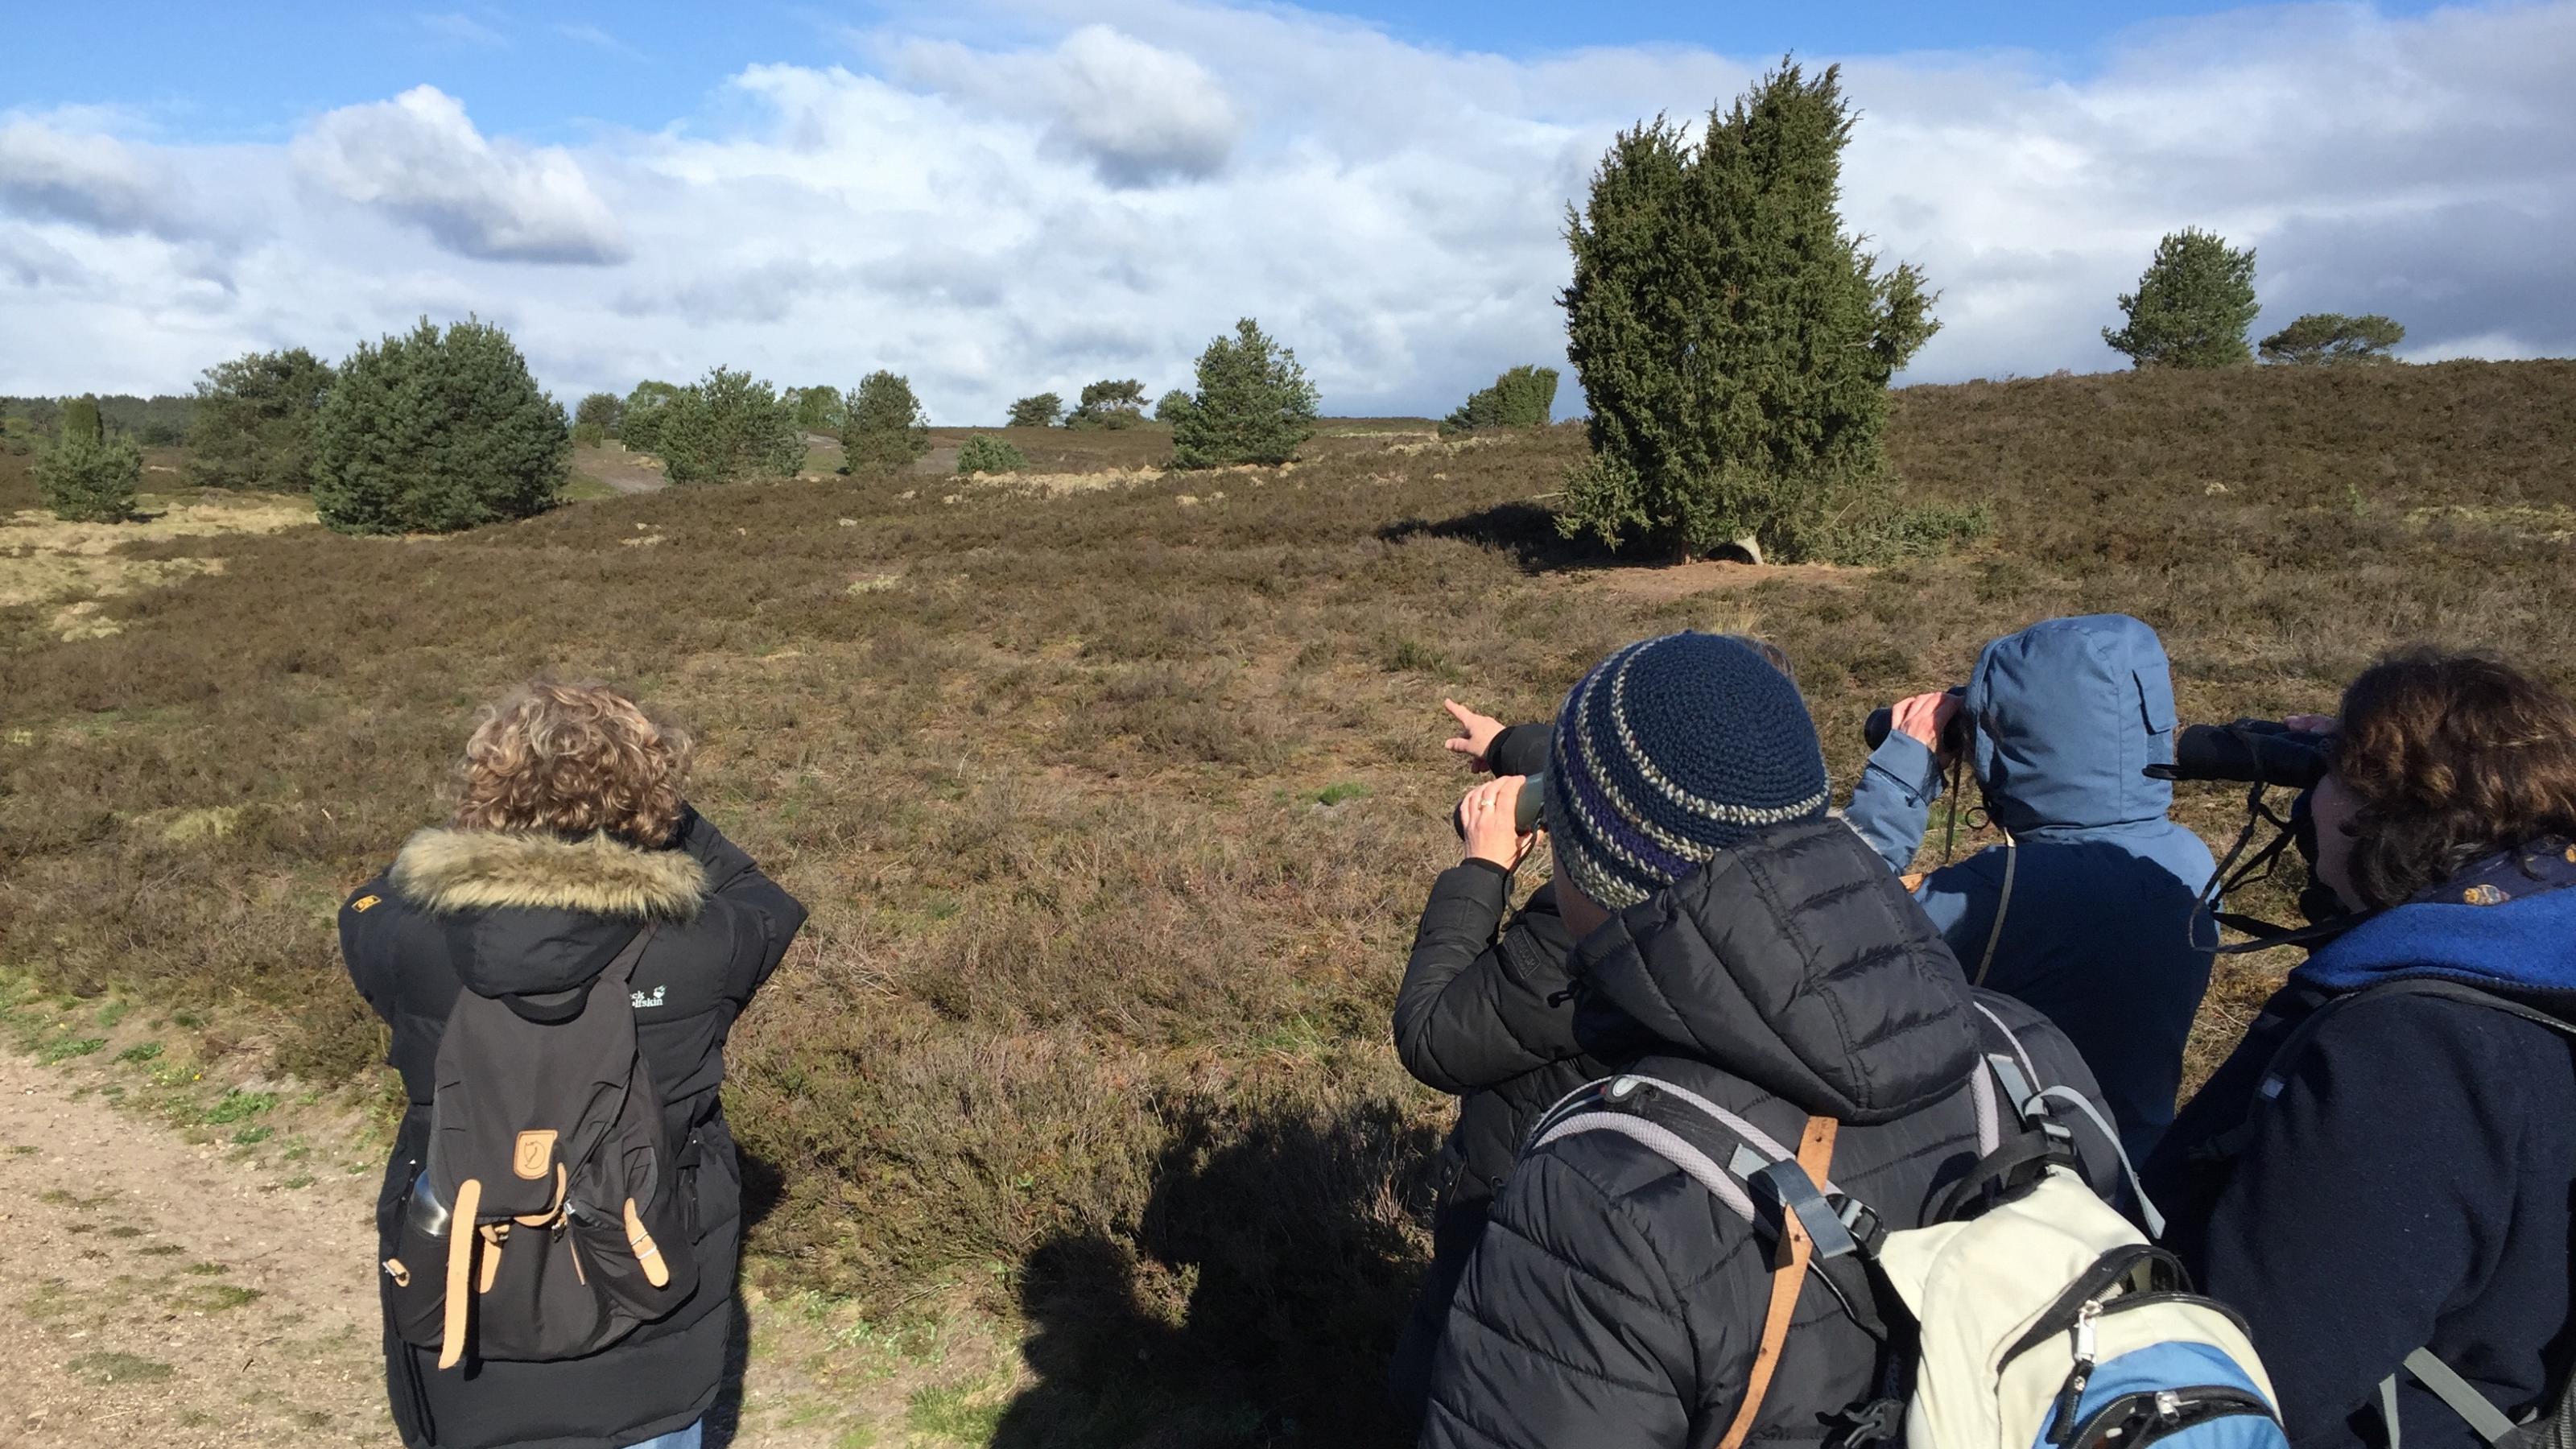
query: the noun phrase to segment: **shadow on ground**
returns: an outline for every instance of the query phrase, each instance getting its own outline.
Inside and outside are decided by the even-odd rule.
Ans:
[[[1023,1352],[1036,1381],[1009,1404],[991,1442],[998,1449],[1291,1445],[1391,1446],[1409,1442],[1387,1397],[1385,1369],[1423,1267],[1420,1235],[1408,1229],[1405,1203],[1418,1196],[1435,1138],[1383,1101],[1332,1118],[1206,1119],[1186,1125],[1161,1161],[1157,1187],[1131,1242],[1106,1234],[1070,1234],[1045,1243],[1032,1254],[1022,1277],[1022,1302],[1030,1330]]]
[[[723,1383],[703,1422],[704,1449],[726,1449],[739,1435],[750,1347],[750,1322],[742,1299],[743,1273],[738,1264],[735,1280],[735,1297],[727,1310],[731,1316]],[[774,1164],[747,1151],[738,1150],[741,1185],[742,1232],[746,1236],[781,1203],[784,1190],[784,1176]]]

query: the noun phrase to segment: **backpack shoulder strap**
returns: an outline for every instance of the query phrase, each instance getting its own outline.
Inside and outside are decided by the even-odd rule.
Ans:
[[[622,995],[628,990],[634,969],[658,932],[660,924],[659,920],[648,920],[604,970],[601,979]]]
[[[1717,1449],[1741,1449],[1754,1428],[1775,1374],[1816,1247],[1797,1211],[1783,1212],[1783,1231],[1776,1252],[1769,1299],[1760,1338],[1743,1397]],[[1839,1124],[1829,1117],[1809,1117],[1796,1161],[1811,1183],[1827,1179]]]

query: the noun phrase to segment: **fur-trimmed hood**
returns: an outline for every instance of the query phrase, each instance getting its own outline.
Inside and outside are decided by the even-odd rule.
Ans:
[[[600,834],[576,841],[541,835],[450,829],[424,829],[410,838],[393,863],[390,881],[407,900],[437,914],[496,909],[549,909],[628,918],[686,919],[696,913],[709,888],[705,870],[695,858],[677,850],[643,850]]]
[[[387,875],[394,894],[441,925],[453,967],[466,986],[485,997],[531,996],[586,987],[648,922],[681,923],[697,916],[710,888],[706,868],[693,854],[679,849],[645,850],[600,835],[576,841],[541,835],[429,828],[412,836]]]

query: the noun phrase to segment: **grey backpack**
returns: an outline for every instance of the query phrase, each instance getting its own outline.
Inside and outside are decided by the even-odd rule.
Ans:
[[[410,1344],[438,1349],[441,1370],[475,1359],[550,1360],[584,1356],[675,1310],[696,1288],[696,1266],[674,1146],[665,1127],[661,1096],[639,1054],[628,983],[656,928],[647,925],[591,983],[562,992],[500,999],[462,991],[442,1031],[425,1164],[410,1187],[395,1255],[385,1260],[397,1333]]]

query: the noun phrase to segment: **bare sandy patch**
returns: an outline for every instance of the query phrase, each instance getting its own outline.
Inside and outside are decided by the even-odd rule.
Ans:
[[[1827,564],[1757,565],[1725,561],[1702,561],[1661,567],[1617,567],[1590,571],[1586,581],[1610,593],[1651,602],[1665,602],[1703,594],[1740,592],[1768,582],[1823,587],[1851,587],[1872,574],[1875,570]]]
[[[124,544],[245,533],[266,534],[314,521],[313,508],[303,501],[262,495],[145,501],[146,517],[124,524],[70,523],[37,510],[21,511],[0,522],[0,607],[59,604],[49,621],[49,631],[65,640],[113,635],[122,626],[103,615],[98,601],[177,583],[190,577],[223,572],[223,559],[210,557],[136,558],[117,551]]]

